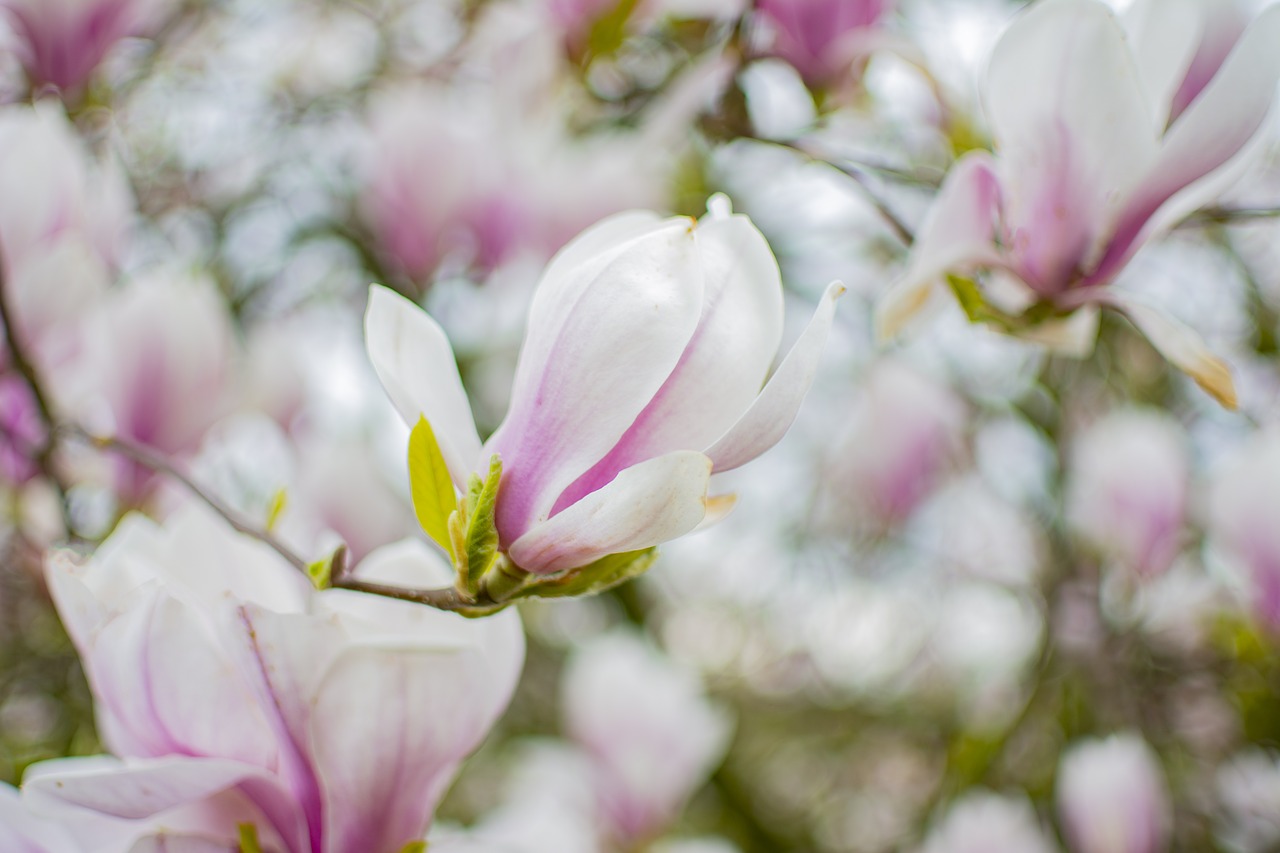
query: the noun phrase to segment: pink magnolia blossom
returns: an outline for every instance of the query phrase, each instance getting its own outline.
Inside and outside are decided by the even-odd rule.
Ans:
[[[33,396],[25,380],[15,372],[0,370],[0,483],[23,484],[39,473],[33,456],[44,439],[44,433]]]
[[[1224,464],[1216,474],[1210,495],[1210,540],[1226,559],[1240,580],[1244,596],[1261,622],[1273,630],[1280,630],[1280,527],[1276,522],[1276,507],[1280,506],[1280,432],[1273,430],[1257,434],[1239,448],[1235,456]]]
[[[1180,549],[1189,488],[1190,464],[1186,435],[1174,419],[1158,411],[1127,410],[1111,414],[1093,425],[1078,439],[1071,458],[1067,499],[1067,517],[1073,528],[1107,555],[1141,576],[1149,577],[1166,571]]]
[[[810,85],[831,83],[851,73],[854,62],[865,47],[860,44],[891,10],[894,0],[760,0],[756,7],[758,14],[767,21],[772,37],[768,52],[788,61]]]
[[[41,351],[52,349],[51,332],[82,317],[108,286],[121,253],[133,203],[121,174],[110,163],[100,166],[91,160],[59,104],[43,100],[32,108],[13,106],[0,113],[0,194],[7,202],[0,209],[0,252],[7,300],[34,356],[57,357]]]
[[[1172,814],[1162,770],[1151,748],[1139,736],[1117,735],[1106,739],[1075,744],[1063,756],[1058,771],[1056,798],[1060,817],[1072,851],[1076,853],[1158,853],[1165,850],[1172,823]]]
[[[0,0],[0,8],[7,12],[19,40],[20,58],[34,87],[52,85],[63,91],[75,90],[85,83],[110,49],[122,38],[143,33],[152,25],[166,0]]]
[[[160,275],[130,282],[109,292],[79,326],[79,353],[53,374],[64,407],[104,434],[111,434],[153,447],[170,456],[195,452],[208,428],[229,411],[235,370],[236,344],[227,309],[210,281],[173,279]],[[154,478],[149,470],[124,462],[117,487],[127,500],[138,503],[146,498]]]
[[[1193,332],[1159,312],[1107,286],[1144,244],[1220,193],[1240,174],[1271,106],[1280,69],[1280,7],[1269,7],[1224,51],[1207,25],[1219,4],[1194,2],[1138,4],[1129,20],[1131,32],[1098,0],[1043,0],[1020,14],[995,47],[983,95],[996,153],[972,152],[956,162],[921,229],[908,268],[877,306],[877,323],[880,336],[891,336],[925,304],[945,274],[973,275],[1017,293],[1004,301],[1024,306],[1039,302],[1075,322],[1035,324],[1019,331],[1032,338],[1088,348],[1099,304],[1120,308],[1164,355],[1227,405],[1234,405],[1234,389],[1227,365],[1209,352]],[[1206,49],[1208,32],[1218,47]]]
[[[962,401],[952,392],[901,363],[885,359],[869,372],[861,402],[851,419],[850,428],[840,450],[831,461],[832,488],[885,524],[904,521],[938,484],[946,468],[960,451],[968,415]]]
[[[171,834],[189,833],[234,848],[238,823],[254,823],[264,849],[297,853],[396,852],[425,836],[433,812],[462,759],[478,745],[510,699],[523,660],[523,635],[514,612],[474,621],[424,607],[343,590],[314,591],[308,580],[268,549],[200,510],[187,508],[161,526],[130,515],[83,567],[55,556],[47,575],[60,614],[81,656],[96,702],[96,716],[103,741],[117,757],[47,761],[28,772],[23,791],[37,812],[73,819],[90,815],[114,817],[143,837],[159,826]],[[357,570],[367,579],[412,586],[437,584],[449,571],[420,543],[410,541],[378,550]]]
[[[694,791],[703,784],[726,750],[731,727],[723,712],[710,703],[696,674],[680,667],[633,634],[617,633],[594,640],[574,653],[567,666],[562,687],[565,728],[570,737],[583,747],[590,759],[598,805],[603,820],[615,838],[632,844],[655,836],[670,825]]]
[[[814,375],[842,287],[833,283],[794,348],[761,391],[782,334],[782,292],[777,265],[764,239],[746,217],[722,210],[699,221],[635,211],[608,218],[577,237],[551,260],[536,290],[506,419],[482,448],[445,334],[427,314],[385,288],[373,287],[366,319],[366,341],[372,363],[394,404],[410,425],[425,417],[432,425],[455,485],[464,491],[469,473],[486,469],[491,454],[499,454],[504,468],[495,513],[500,546],[514,564],[532,573],[548,574],[583,566],[605,555],[647,548],[690,532],[706,518],[710,473],[739,467],[774,445],[790,426]]]

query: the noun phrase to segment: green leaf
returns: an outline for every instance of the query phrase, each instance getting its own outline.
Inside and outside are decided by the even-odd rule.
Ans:
[[[271,502],[268,507],[265,527],[268,532],[274,531],[279,520],[287,505],[287,492],[282,488],[273,495]]]
[[[307,575],[317,590],[322,590],[327,589],[331,586],[332,576],[332,556],[308,564],[307,569]]]
[[[427,841],[415,841],[407,844],[401,849],[400,853],[426,853],[428,846]]]
[[[565,575],[529,585],[524,595],[545,598],[566,597],[597,594],[642,574],[651,566],[657,556],[656,546],[645,549],[609,555],[583,567],[569,571]]]
[[[238,825],[239,843],[239,853],[263,853],[256,830],[256,825],[249,823],[243,823]]]
[[[409,437],[408,462],[412,500],[417,520],[424,531],[452,556],[455,552],[452,546],[448,528],[448,520],[457,508],[456,493],[436,437],[427,419],[422,416]]]
[[[478,477],[472,479],[467,499],[468,523],[465,540],[465,550],[467,566],[464,582],[467,590],[473,593],[479,588],[480,580],[497,559],[499,540],[495,519],[496,505],[502,470],[502,464],[499,456],[495,454],[491,456],[488,474],[478,490],[474,487],[479,481]]]

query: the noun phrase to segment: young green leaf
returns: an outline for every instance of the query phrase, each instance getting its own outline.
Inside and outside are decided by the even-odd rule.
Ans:
[[[417,520],[424,531],[452,556],[454,552],[448,530],[448,520],[457,507],[456,493],[436,437],[427,419],[421,416],[409,438],[408,461],[412,500]]]
[[[239,853],[263,853],[258,837],[255,825],[250,823],[243,823],[238,825],[239,843]]]
[[[465,545],[467,560],[467,587],[472,590],[478,589],[481,578],[497,558],[499,541],[495,520],[496,504],[502,469],[501,458],[495,453],[491,458],[488,472],[480,490],[470,489],[468,497],[469,510],[469,521],[466,534]]]
[[[525,596],[545,598],[566,597],[597,594],[638,576],[648,569],[657,557],[657,549],[652,547],[635,551],[616,553],[602,558],[586,566],[569,571],[566,576],[528,585]]]

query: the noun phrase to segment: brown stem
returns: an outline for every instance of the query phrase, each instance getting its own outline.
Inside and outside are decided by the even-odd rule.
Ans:
[[[477,603],[464,600],[455,588],[425,589],[411,589],[365,581],[350,577],[337,577],[333,582],[333,587],[367,593],[425,605],[441,610],[455,612],[475,610]]]
[[[151,449],[123,438],[97,436],[74,424],[62,424],[57,427],[58,432],[80,440],[94,447],[115,453],[154,471],[164,474],[178,481],[191,493],[220,515],[237,531],[266,544],[278,553],[293,566],[305,574],[307,570],[307,562],[292,551],[270,532],[255,527],[241,520],[235,512],[219,499],[204,490],[161,455]]]
[[[1177,227],[1193,227],[1217,224],[1223,224],[1280,218],[1280,208],[1239,208],[1207,207],[1187,216]]]

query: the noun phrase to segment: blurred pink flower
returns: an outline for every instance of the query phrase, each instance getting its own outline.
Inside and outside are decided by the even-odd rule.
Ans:
[[[655,837],[675,820],[691,795],[704,783],[727,749],[731,726],[724,712],[708,700],[697,674],[680,667],[634,634],[620,632],[596,639],[576,650],[569,661],[561,684],[565,731],[589,754],[600,812],[613,837],[627,846]]]
[[[868,375],[860,402],[839,451],[831,461],[832,487],[854,504],[883,523],[897,523],[906,519],[937,485],[949,462],[953,461],[961,449],[967,414],[963,401],[950,390],[897,361],[885,360],[878,362]]]
[[[152,25],[165,0],[0,0],[0,9],[7,11],[19,40],[19,56],[34,87],[52,85],[63,91],[75,90],[85,83],[110,49],[123,37],[143,34]]]
[[[35,401],[25,380],[16,373],[7,372],[0,368],[0,482],[15,484],[24,484],[39,472],[33,457],[45,437],[38,414]]]
[[[893,6],[893,0],[759,0],[756,10],[768,23],[772,36],[769,52],[791,64],[810,85],[822,85],[835,82],[842,76],[851,74],[854,63],[861,53],[859,41],[864,40],[867,33],[877,27]]]
[[[1280,527],[1277,523],[1276,508],[1280,506],[1280,432],[1272,430],[1258,433],[1240,446],[1233,458],[1221,467],[1215,475],[1210,496],[1210,539],[1237,571],[1246,598],[1258,619],[1274,631],[1280,631]]]
[[[172,280],[160,273],[153,278],[134,280],[108,292],[80,324],[79,353],[53,373],[54,387],[67,409],[101,432],[144,444],[171,456],[195,452],[208,428],[230,410],[238,351],[227,308],[209,280]],[[146,499],[153,472],[123,460],[118,490],[132,503]]]
[[[63,759],[34,766],[24,784],[25,795],[40,811],[68,816],[96,814],[131,820],[139,833],[159,824],[174,834],[195,826],[203,837],[235,847],[238,823],[254,822],[263,848],[294,853],[395,853],[425,836],[434,810],[462,759],[478,745],[509,701],[523,661],[523,635],[514,612],[474,621],[425,607],[342,590],[314,591],[308,580],[263,546],[238,534],[200,509],[188,509],[159,527],[140,516],[129,516],[83,567],[55,556],[47,575],[61,617],[80,653],[95,699],[99,734],[118,758]],[[358,568],[366,579],[411,586],[438,585],[450,572],[420,543],[406,542],[377,551]]]
[[[1172,821],[1172,814],[1162,770],[1156,757],[1144,740],[1134,735],[1115,735],[1106,739],[1077,742],[1065,752],[1059,764],[1056,796],[1059,815],[1072,853],[1160,853],[1166,849]]]
[[[605,220],[578,236],[550,262],[536,290],[506,419],[482,449],[445,333],[424,312],[385,288],[373,288],[366,320],[366,341],[372,363],[394,404],[408,423],[429,420],[456,486],[465,492],[468,474],[486,468],[490,454],[501,456],[503,469],[495,519],[502,549],[517,566],[541,575],[583,566],[605,555],[646,548],[688,533],[706,517],[709,474],[738,467],[772,447],[788,429],[814,376],[842,287],[832,284],[795,347],[761,391],[782,334],[782,290],[777,265],[765,240],[746,217],[719,211],[700,221],[631,211]]]
[[[1092,424],[1077,440],[1070,461],[1066,508],[1069,524],[1104,553],[1140,576],[1151,577],[1167,570],[1181,547],[1190,475],[1189,449],[1184,431],[1174,419],[1163,412],[1132,409],[1113,413]]]
[[[1268,7],[1225,51],[1197,52],[1217,5],[1186,0],[1177,11],[1138,4],[1130,34],[1099,0],[1043,0],[1020,14],[994,49],[983,95],[997,153],[973,152],[959,159],[919,231],[908,269],[876,306],[879,335],[889,337],[922,308],[946,273],[966,275],[986,270],[1016,291],[1023,307],[1040,300],[1062,314],[1077,312],[1074,324],[1049,321],[1020,330],[1031,337],[1087,351],[1096,325],[1097,306],[1106,304],[1123,311],[1167,358],[1230,407],[1236,396],[1227,365],[1209,352],[1193,332],[1162,313],[1106,287],[1144,244],[1217,195],[1238,178],[1271,106],[1280,69],[1280,7]],[[1182,91],[1196,95],[1179,109],[1174,96]]]

